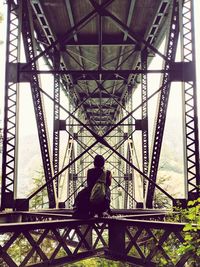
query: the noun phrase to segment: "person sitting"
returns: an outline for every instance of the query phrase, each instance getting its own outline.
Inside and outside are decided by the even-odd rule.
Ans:
[[[106,187],[106,192],[105,201],[100,205],[95,205],[95,206],[90,204],[90,212],[91,216],[94,216],[96,213],[99,217],[102,216],[105,211],[108,215],[111,215],[110,204],[110,189],[112,177],[111,172],[107,170],[106,173],[106,179],[105,183]],[[101,155],[96,155],[94,159],[94,168],[89,169],[87,173],[87,185],[89,192],[91,192],[93,187],[104,171],[104,167],[105,161],[104,157]]]

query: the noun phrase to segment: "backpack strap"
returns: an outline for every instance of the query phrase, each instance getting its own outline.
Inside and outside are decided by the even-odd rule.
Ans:
[[[99,178],[98,178],[97,182],[100,182],[106,184],[106,173],[104,170],[103,172]]]

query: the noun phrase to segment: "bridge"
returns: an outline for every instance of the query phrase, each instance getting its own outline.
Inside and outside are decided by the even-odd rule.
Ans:
[[[93,256],[98,256],[129,262],[138,266],[161,266],[161,257],[163,266],[185,266],[194,255],[190,252],[176,254],[176,250],[185,242],[185,222],[175,221],[180,213],[170,212],[166,208],[186,207],[188,202],[198,198],[200,181],[199,147],[194,18],[194,0],[73,0],[7,0],[7,26],[4,113],[4,120],[2,136],[2,171],[0,227],[0,266],[57,266]],[[86,184],[87,170],[93,166],[93,160],[96,154],[102,154],[106,160],[106,168],[112,171],[111,199],[112,217],[103,218],[77,219],[72,218],[74,200],[78,193]],[[21,147],[27,145],[20,140],[26,128],[31,128],[33,118],[29,118],[23,126],[20,122],[21,116],[29,111],[20,100],[29,91],[35,119],[40,164],[42,167],[41,184],[29,192],[18,193],[26,182],[20,179],[19,165]],[[174,172],[171,178],[165,176],[164,183],[159,180],[162,167],[162,158],[169,158],[165,148],[167,130],[174,133],[174,144],[179,151],[173,155],[173,162],[177,161],[177,154],[183,154],[182,161],[177,163],[182,167],[181,175]],[[167,121],[171,113],[177,113],[181,121],[173,128]],[[172,184],[181,188],[176,194],[167,188]],[[32,187],[33,180],[27,172],[26,178]],[[169,103],[175,100],[176,107],[174,112]],[[168,251],[174,251],[174,257]],[[183,138],[177,137],[179,132]],[[176,96],[178,89],[181,93]],[[20,248],[16,254],[16,247]]]

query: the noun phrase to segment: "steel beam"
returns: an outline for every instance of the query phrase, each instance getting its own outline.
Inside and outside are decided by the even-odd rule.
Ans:
[[[105,33],[104,34],[104,38],[102,41],[102,46],[105,47],[112,46],[116,47],[127,46],[131,47],[136,43],[129,38],[128,37],[125,41],[122,34],[117,34],[113,36],[113,35],[111,36]],[[86,47],[98,47],[99,45],[98,36],[89,34],[87,35],[83,33],[80,37],[78,41],[76,42],[73,40],[72,39],[68,40],[67,45],[66,43],[66,48],[71,47],[77,46]]]
[[[38,55],[33,58],[30,62],[26,64],[26,68],[27,66],[31,66],[31,64],[36,62],[36,61],[47,53],[52,49],[56,47],[57,43],[58,44],[66,45],[67,41],[71,39],[74,35],[75,34],[79,31],[93,19],[98,13],[95,9],[93,11],[88,14],[83,18],[73,27],[68,31],[67,31],[65,35],[58,39],[54,41],[52,41],[52,43]],[[101,10],[105,8],[110,5],[113,1],[114,0],[108,0],[99,6],[100,11]]]
[[[29,76],[30,78],[32,74],[56,74],[54,73],[72,75],[72,76],[75,81],[82,80],[127,80],[129,75],[138,74],[144,74],[148,73],[151,74],[155,74],[170,73],[170,72],[174,73],[175,70],[172,68],[163,70],[163,69],[152,70],[148,69],[147,70],[137,69],[131,69],[133,70],[128,69],[118,70],[119,69],[113,70],[65,70],[67,69],[59,70],[32,70],[29,68],[24,69],[24,64],[20,64],[20,70],[21,74],[26,73],[26,77],[25,78],[21,75],[20,79],[25,81],[26,78],[28,82]]]
[[[160,156],[165,124],[168,104],[170,89],[170,75],[166,73],[163,75],[162,82],[163,88],[160,94],[159,101],[159,106],[157,112],[157,119],[154,136],[154,141],[152,151],[150,171],[149,178],[155,182],[156,182]],[[179,33],[179,0],[174,0],[173,5],[171,17],[171,21],[169,34],[167,42],[166,52],[166,56],[168,60],[166,60],[164,69],[169,69],[170,67],[169,62],[175,61],[176,52]],[[155,190],[155,186],[153,183],[149,183],[148,188],[146,200],[146,205],[149,209],[153,207],[153,199]]]
[[[186,184],[185,197],[191,199],[196,198],[200,196],[200,168],[199,141],[198,121],[197,102],[197,92],[195,58],[195,51],[194,18],[194,0],[186,0],[184,1],[180,1],[180,11],[181,17],[180,21],[181,33],[181,42],[182,62],[190,63],[193,70],[193,72],[190,80],[182,83],[183,93],[183,126],[184,124],[183,133],[184,131],[183,138],[185,162],[184,166],[185,170],[185,178]]]
[[[54,175],[58,173],[59,169],[59,159],[60,133],[59,134],[60,129],[57,126],[57,124],[60,119],[60,108],[58,104],[56,103],[60,103],[60,76],[59,74],[55,74],[54,77],[54,111],[53,116],[54,114],[53,123],[53,163]],[[55,69],[59,69],[60,63],[60,56],[59,52],[55,50],[54,53],[54,67]],[[58,178],[59,180],[58,176],[55,182],[57,197],[58,195]]]
[[[7,6],[7,25],[6,58],[6,68],[5,87],[4,110],[4,121],[3,138],[2,161],[2,175],[1,198],[1,209],[10,208],[14,208],[14,200],[16,192],[17,174],[17,163],[18,155],[17,157],[18,137],[18,98],[19,84],[9,79],[9,75],[12,70],[9,64],[16,64],[19,62],[20,48],[20,31],[21,23],[19,17],[21,12],[19,10],[19,6],[12,4],[12,1],[8,1]]]
[[[101,136],[99,136],[85,125],[83,124],[76,118],[77,121],[93,135],[96,139],[96,141],[85,149],[82,153],[75,158],[75,159],[60,170],[58,174],[53,177],[29,196],[28,199],[29,200],[31,199],[47,186],[50,183],[56,179],[56,177],[60,175],[85,154],[97,144],[101,141],[103,145],[104,138],[107,136],[114,130],[122,123],[138,110],[142,105],[144,103],[141,103],[128,114],[124,117],[117,123],[115,125],[108,129],[108,131]],[[137,168],[136,169],[144,178],[152,183],[160,190],[170,198],[173,199],[173,197],[172,197],[159,186],[153,181],[152,181]],[[162,84],[162,86],[148,97],[146,101],[148,101],[161,91],[164,86]],[[40,91],[44,93],[47,97],[53,100],[53,98],[40,88]],[[63,106],[59,105],[63,110],[69,114],[69,110],[68,112]],[[133,169],[134,168],[136,167],[131,163],[127,161]],[[166,85],[170,82],[167,81],[165,85]],[[71,117],[72,116],[74,115],[70,113]],[[125,161],[127,160],[123,158]],[[113,149],[114,148],[110,149],[113,150]]]
[[[142,120],[146,122],[146,128],[143,127],[142,130],[142,159],[143,173],[147,175],[148,175],[149,155],[149,146],[148,127],[148,102],[146,101],[148,96],[148,85],[147,74],[142,74],[141,81],[141,87],[142,85],[141,92],[141,97],[143,105],[142,106]],[[147,61],[148,53],[147,49],[143,49],[145,50],[141,51],[141,67],[143,70],[147,70]],[[146,188],[146,182],[147,181],[143,180],[143,198],[145,198]]]
[[[69,198],[68,197],[67,206],[68,208],[72,208],[74,203],[74,200],[76,196],[76,181],[72,178],[74,178],[75,170],[75,164],[76,162],[69,167],[67,174],[68,172],[68,186],[67,190],[68,192],[68,196],[74,196]],[[75,158],[75,154],[74,139],[71,138],[71,136],[69,136],[69,142],[70,150],[69,159],[69,163],[73,161]],[[69,103],[69,111],[72,112],[73,108],[73,104],[71,103]],[[70,127],[69,130],[69,131],[73,136],[74,132],[74,127]],[[75,119],[71,116],[69,119],[69,123],[73,124],[74,120]]]
[[[45,119],[43,106],[42,99],[39,88],[40,88],[39,81],[37,74],[33,74],[30,82],[33,101],[34,108],[36,119],[39,139],[44,171],[46,182],[50,181],[52,178],[52,170],[49,145],[47,130]],[[37,66],[34,59],[36,54],[35,53],[34,39],[33,34],[34,32],[32,22],[32,17],[30,7],[28,1],[24,0],[26,1],[22,1],[22,18],[23,22],[22,27],[22,32],[24,44],[26,58],[28,63],[33,71],[37,70]],[[47,189],[49,200],[49,208],[56,208],[56,196],[55,192],[54,183],[50,182],[47,187]]]
[[[140,44],[142,43],[152,51],[158,55],[166,61],[168,61],[168,58],[164,55],[156,48],[147,41],[137,34],[133,32],[130,28],[115,16],[109,11],[106,9],[104,8],[103,10],[101,7],[97,2],[93,0],[89,0],[92,5],[97,11],[100,15],[106,16],[110,18],[116,26],[131,38],[136,44]]]

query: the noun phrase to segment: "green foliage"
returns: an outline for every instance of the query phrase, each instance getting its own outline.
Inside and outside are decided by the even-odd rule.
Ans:
[[[44,189],[31,199],[30,206],[31,209],[35,209],[48,208],[48,204],[47,203],[48,201],[47,196],[47,192],[46,188]],[[45,179],[44,174],[42,171],[38,171],[33,179],[33,186],[34,186],[31,192],[32,193],[36,191],[39,188],[45,183]]]
[[[176,254],[181,255],[179,256],[184,255],[188,256],[187,266],[196,267],[200,267],[200,198],[197,199],[192,201],[188,202],[186,210],[176,206],[175,211],[177,212],[175,216],[173,214],[169,214],[168,219],[169,221],[178,222],[182,222],[186,223],[183,229],[183,233],[184,241],[177,249]]]
[[[183,229],[185,233],[184,238],[184,242],[180,247],[177,252],[181,254],[186,254],[190,255],[189,262],[189,266],[193,266],[194,261],[196,263],[194,266],[200,266],[200,214],[200,198],[197,198],[196,200],[188,202],[188,208],[181,211],[183,217],[187,223]]]
[[[87,266],[94,267],[129,267],[134,266],[124,262],[122,262],[110,260],[103,258],[98,257],[94,257],[94,258],[87,259],[72,263],[63,265],[62,267],[89,267]]]
[[[158,209],[169,208],[171,207],[171,200],[164,194],[160,191],[156,189],[155,192],[154,203],[154,207]],[[160,187],[165,188],[166,191],[168,191],[168,189],[166,185],[168,180],[170,179],[170,177],[166,175],[165,175],[161,177],[160,176],[158,182],[159,186],[162,186]]]

